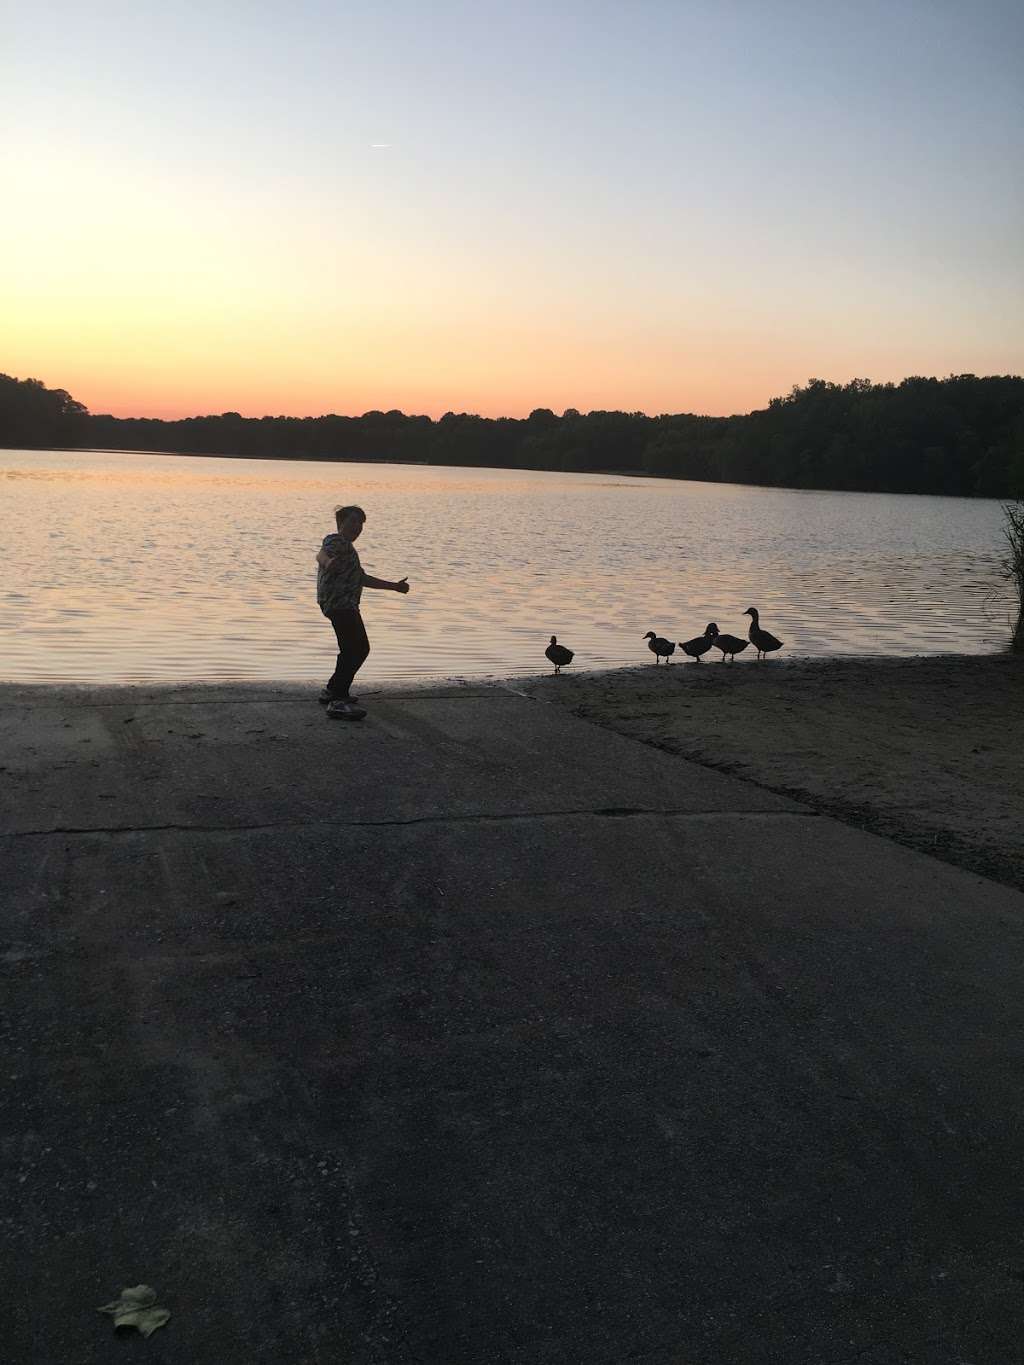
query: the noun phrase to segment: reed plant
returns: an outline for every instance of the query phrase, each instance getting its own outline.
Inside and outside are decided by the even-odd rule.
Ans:
[[[1011,647],[1015,651],[1024,652],[1024,496],[1020,496],[1003,506],[1005,516],[1004,535],[1008,552],[1002,563],[1005,577],[1015,585],[1018,601],[1018,612]]]

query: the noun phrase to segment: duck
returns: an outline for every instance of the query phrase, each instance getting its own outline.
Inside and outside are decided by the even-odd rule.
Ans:
[[[723,663],[728,655],[731,661],[736,654],[747,648],[749,642],[728,634],[717,633],[711,643],[722,652]]]
[[[672,641],[656,635],[655,631],[648,631],[644,637],[648,642],[648,647],[655,656],[656,667],[659,661],[663,656],[668,664],[670,656],[674,653],[676,646]]]
[[[709,650],[715,638],[719,633],[719,629],[716,623],[709,621],[703,634],[685,642],[678,642],[678,648],[697,662],[701,663],[701,656]]]
[[[759,626],[759,610],[749,606],[743,614],[749,615],[751,619],[749,630],[749,639],[756,647],[758,661],[770,652],[776,651],[782,647],[784,642]]]
[[[554,674],[559,674],[561,666],[570,664],[574,657],[574,652],[566,647],[558,644],[556,636],[552,634],[549,644],[545,650],[545,655],[554,666]]]

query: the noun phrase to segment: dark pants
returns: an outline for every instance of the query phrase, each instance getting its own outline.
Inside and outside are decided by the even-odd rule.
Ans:
[[[359,609],[348,609],[333,613],[329,617],[337,638],[339,650],[335,671],[327,685],[327,689],[341,699],[348,696],[353,678],[368,656],[370,647]]]

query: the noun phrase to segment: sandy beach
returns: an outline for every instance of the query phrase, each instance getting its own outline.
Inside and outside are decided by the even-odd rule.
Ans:
[[[1022,890],[1024,884],[1024,657],[1009,655],[894,658],[772,659],[760,663],[740,657],[734,664],[680,662],[666,666],[647,664],[610,673],[565,673],[529,684],[530,694],[565,707],[582,718],[686,759],[804,802],[824,813]]]

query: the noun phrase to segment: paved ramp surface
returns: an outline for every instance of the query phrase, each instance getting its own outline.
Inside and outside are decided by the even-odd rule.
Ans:
[[[1024,1249],[1021,1244],[1024,896],[501,690],[377,696],[365,724],[329,723],[308,693],[252,688],[69,691],[0,689],[3,897],[0,937],[4,1085],[0,1357],[17,1365],[99,1365],[137,1357],[159,1365],[394,1365],[815,1363],[1004,1365],[1024,1358]],[[150,1342],[123,1343],[94,1308],[140,1280],[154,1285],[174,1317]]]

